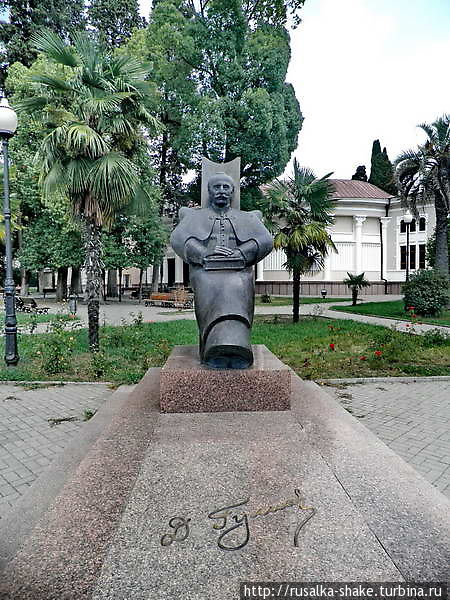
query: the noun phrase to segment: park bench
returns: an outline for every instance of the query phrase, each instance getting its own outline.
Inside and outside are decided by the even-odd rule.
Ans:
[[[43,291],[42,289],[44,299],[46,298],[46,294],[52,294],[56,292],[56,288],[51,288],[51,287],[49,288],[43,288]]]
[[[183,288],[179,288],[171,292],[163,293],[152,293],[145,301],[145,307],[154,306],[171,307],[181,309],[191,309],[193,306],[193,295]]]
[[[28,298],[19,296],[15,296],[15,307],[17,312],[33,313],[40,314],[47,314],[50,309],[47,307],[39,307],[34,299],[35,298]]]

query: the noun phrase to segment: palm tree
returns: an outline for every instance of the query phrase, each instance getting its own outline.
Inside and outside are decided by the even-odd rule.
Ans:
[[[358,296],[358,291],[363,288],[370,286],[370,282],[364,277],[365,273],[364,272],[358,275],[353,275],[347,272],[348,278],[343,280],[343,283],[347,285],[352,291],[352,305],[356,307]]]
[[[435,207],[436,219],[436,269],[447,277],[449,273],[448,230],[448,214],[450,210],[450,119],[449,115],[445,115],[431,124],[422,124],[418,126],[428,135],[425,143],[420,145],[417,150],[409,150],[401,154],[395,161],[397,183],[403,200],[416,212],[417,204],[432,201]]]
[[[330,249],[336,251],[335,245],[325,227],[333,223],[334,219],[331,213],[334,203],[331,198],[333,189],[328,179],[331,173],[318,180],[310,169],[298,166],[298,162],[294,160],[294,176],[284,181],[277,180],[269,186],[266,193],[269,201],[267,216],[275,233],[274,242],[274,248],[285,250],[286,258],[285,267],[293,274],[293,323],[298,322],[299,314],[300,279],[303,274],[316,269],[323,268],[324,260]]]
[[[76,35],[73,47],[69,46],[53,32],[45,31],[36,35],[33,40],[37,49],[59,66],[62,78],[41,72],[31,78],[37,87],[36,94],[20,103],[19,109],[40,117],[48,132],[41,144],[37,157],[41,170],[40,182],[45,196],[61,191],[69,198],[73,214],[80,219],[83,226],[85,243],[85,266],[87,277],[86,292],[88,305],[89,343],[91,351],[99,350],[99,306],[102,266],[101,227],[111,227],[115,218],[133,199],[146,197],[146,191],[140,184],[140,174],[135,159],[145,146],[145,137],[150,130],[157,130],[158,122],[152,115],[149,108],[152,97],[152,87],[146,79],[149,71],[147,66],[126,55],[114,55],[100,48],[85,35]]]

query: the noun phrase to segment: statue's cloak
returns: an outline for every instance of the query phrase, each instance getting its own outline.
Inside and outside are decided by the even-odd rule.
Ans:
[[[179,215],[179,222],[172,233],[170,241],[173,249],[185,262],[191,263],[185,252],[186,243],[191,237],[201,241],[206,241],[210,236],[217,214],[213,209],[188,208],[181,208]],[[256,264],[272,251],[273,243],[272,237],[262,222],[260,211],[251,211],[247,212],[233,209],[229,209],[226,214],[232,225],[239,243],[254,240],[258,247],[256,258],[249,264]]]
[[[218,215],[213,209],[196,209],[182,208],[180,212],[180,220],[171,236],[171,244],[175,252],[186,262],[190,264],[190,283],[195,293],[195,311],[200,333],[200,351],[201,357],[209,333],[216,323],[227,320],[237,320],[243,322],[250,330],[253,319],[254,307],[254,275],[252,266],[269,254],[273,246],[272,237],[261,221],[261,211],[246,212],[229,208],[225,216],[230,222],[235,234],[237,247],[248,242],[256,242],[256,251],[248,252],[242,246],[245,263],[244,268],[223,270],[205,270],[199,262],[198,254],[195,256],[189,253],[189,240],[194,239],[206,248]],[[255,244],[246,244],[253,248]]]

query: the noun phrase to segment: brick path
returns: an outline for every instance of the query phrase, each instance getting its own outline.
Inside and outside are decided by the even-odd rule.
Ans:
[[[44,469],[49,465],[56,454],[60,453],[83,424],[84,409],[96,410],[112,392],[107,386],[98,384],[76,385],[67,384],[59,387],[54,386],[26,391],[23,387],[11,385],[0,385],[0,519],[18,497],[23,494]],[[52,426],[47,419],[76,417],[80,420],[63,422]]]
[[[450,497],[450,380],[431,381],[421,380],[401,383],[391,379],[371,383],[339,384],[325,388],[329,393],[334,395],[339,402],[391,448],[445,494]]]

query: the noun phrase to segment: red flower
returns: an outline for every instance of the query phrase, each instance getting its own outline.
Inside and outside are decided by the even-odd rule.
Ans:
[[[330,343],[329,346],[330,350],[334,351],[335,349],[335,345],[334,343]]]
[[[361,356],[358,358],[362,361],[365,361],[366,360],[366,356]]]
[[[382,351],[378,350],[374,352],[374,355],[378,357],[381,357],[382,355]]]
[[[411,317],[413,318],[417,318],[417,315],[416,314],[412,314]]]

